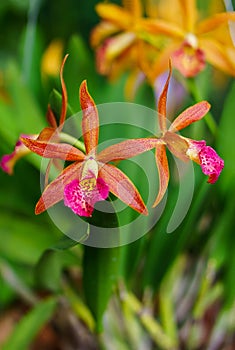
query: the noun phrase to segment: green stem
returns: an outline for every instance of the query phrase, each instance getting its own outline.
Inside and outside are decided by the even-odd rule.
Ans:
[[[195,102],[199,102],[203,100],[198,86],[196,82],[195,78],[190,78],[186,81],[188,81],[188,87],[191,94]],[[204,119],[209,129],[214,137],[216,136],[218,127],[215,121],[211,112],[208,112]]]
[[[66,133],[61,132],[60,135],[60,140],[68,143],[79,149],[83,152],[85,153],[86,151],[84,143],[72,136]]]

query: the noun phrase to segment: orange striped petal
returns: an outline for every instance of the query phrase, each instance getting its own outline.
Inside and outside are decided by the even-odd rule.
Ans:
[[[172,71],[171,64],[170,60],[169,63],[169,74],[162,92],[159,98],[158,105],[158,117],[160,130],[163,132],[165,132],[167,128],[166,121],[166,109],[167,99],[167,95],[169,84],[170,79]]]
[[[153,207],[156,207],[160,202],[164,196],[168,186],[169,180],[169,170],[167,157],[166,152],[166,148],[164,145],[160,145],[156,147],[155,158],[159,176],[159,191],[157,196],[153,205]]]
[[[96,11],[101,18],[112,23],[116,25],[121,29],[125,29],[129,27],[131,25],[132,21],[132,14],[123,8],[117,5],[113,4],[108,4],[100,3],[95,6]]]
[[[87,83],[85,79],[81,84],[80,89],[80,103],[82,110],[83,114],[82,123],[82,127],[84,142],[87,154],[91,152],[91,151],[95,152],[98,144],[99,130],[99,120],[97,108],[94,101],[90,95],[87,88]]]
[[[174,120],[169,129],[169,131],[174,132],[175,132],[182,129],[195,122],[203,118],[209,110],[211,106],[207,101],[202,101],[188,108],[184,111]]]
[[[197,35],[199,35],[207,33],[216,29],[218,29],[219,26],[226,24],[228,24],[228,21],[235,21],[235,12],[222,12],[224,13],[219,13],[212,16],[202,21],[197,25],[196,30]]]
[[[36,205],[35,210],[35,214],[39,214],[43,212],[63,199],[64,195],[64,187],[79,176],[79,171],[82,164],[77,162],[72,164],[63,170],[61,174],[46,187],[42,195]]]
[[[129,206],[141,214],[148,215],[148,211],[146,207],[140,194],[135,186],[127,176],[119,169],[112,165],[108,164],[104,164],[100,170],[99,175],[105,182],[109,186],[109,191]]]
[[[26,138],[21,137],[20,139],[24,144],[27,148],[28,148],[33,152],[43,157],[48,158],[56,158],[64,160],[73,161],[80,161],[84,159],[85,155],[78,149],[68,144],[64,143],[52,143]]]
[[[141,139],[132,139],[121,142],[117,144],[112,145],[101,151],[96,157],[97,161],[102,161],[100,162],[106,163],[112,161],[127,159],[136,156],[154,148],[156,145],[161,144],[164,142],[155,138],[143,138]]]

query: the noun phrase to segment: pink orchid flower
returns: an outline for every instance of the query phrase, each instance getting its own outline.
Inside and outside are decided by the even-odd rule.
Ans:
[[[32,151],[43,157],[54,159],[55,158],[74,162],[62,171],[57,178],[47,185],[35,208],[35,213],[39,214],[46,210],[58,202],[64,199],[64,204],[70,208],[75,214],[88,217],[92,216],[94,206],[97,201],[105,200],[110,192],[120,199],[129,206],[138,212],[147,215],[148,211],[136,187],[126,175],[119,169],[108,162],[115,161],[129,158],[137,155],[154,148],[163,141],[153,138],[127,140],[117,144],[112,145],[97,153],[98,140],[99,134],[99,120],[97,108],[94,101],[88,92],[86,81],[83,81],[80,87],[80,102],[83,114],[82,123],[82,130],[85,147],[85,154],[77,148],[66,143],[59,143],[41,140],[34,140],[27,138],[21,138],[23,144]]]
[[[161,139],[165,144],[157,145],[156,150],[155,157],[159,175],[159,192],[153,206],[155,207],[162,199],[167,189],[169,180],[169,170],[166,152],[166,146],[173,155],[184,161],[188,161],[190,159],[194,161],[200,165],[203,173],[209,176],[208,181],[211,184],[216,182],[224,166],[224,161],[218,155],[214,149],[206,145],[206,141],[202,140],[200,141],[192,140],[177,134],[178,131],[203,118],[210,109],[210,104],[206,101],[202,101],[188,108],[179,115],[173,122],[167,130],[166,108],[167,100],[167,95],[171,73],[171,64],[168,77],[162,92],[159,98],[158,107],[159,121],[159,125],[161,132]]]

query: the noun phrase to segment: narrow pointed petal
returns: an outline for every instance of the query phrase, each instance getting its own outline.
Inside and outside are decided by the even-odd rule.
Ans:
[[[226,24],[228,24],[228,21],[235,21],[235,12],[223,12],[214,15],[202,21],[197,25],[196,30],[197,35],[199,35],[207,33],[216,29],[220,26]]]
[[[97,161],[100,161],[104,163],[107,163],[111,161],[121,160],[131,158],[135,156],[143,153],[154,148],[159,144],[161,144],[164,142],[162,140],[154,138],[144,138],[140,139],[132,139],[121,142],[117,144],[112,145],[101,151],[96,157]]]
[[[54,114],[51,108],[50,104],[49,104],[47,109],[46,118],[48,122],[48,123],[52,128],[56,129],[57,127],[57,122]]]
[[[158,112],[159,126],[161,131],[164,132],[165,132],[167,128],[166,121],[166,109],[167,99],[167,95],[169,84],[170,79],[172,70],[171,67],[171,63],[169,60],[169,74],[162,92],[159,98],[158,105]]]
[[[109,3],[109,4],[100,3],[95,7],[96,11],[101,18],[117,25],[121,29],[125,29],[131,25],[132,21],[132,14],[123,8],[117,5]]]
[[[97,108],[94,101],[90,95],[87,88],[87,84],[85,80],[81,83],[80,90],[80,102],[83,114],[82,123],[82,127],[84,142],[87,154],[88,153],[93,150],[95,152],[96,148],[98,144],[99,130],[99,120]]]
[[[63,74],[64,66],[68,56],[68,53],[64,58],[62,64],[60,72],[60,77],[62,89],[62,105],[60,118],[60,122],[59,123],[61,129],[63,125],[66,117],[67,105],[67,92],[63,77]]]
[[[102,177],[105,182],[109,187],[109,191],[129,206],[141,214],[148,215],[148,211],[146,207],[140,194],[135,186],[127,176],[119,169],[112,165],[108,164],[104,164],[99,172],[99,176]]]
[[[66,185],[75,179],[78,178],[79,174],[80,166],[81,168],[82,163],[76,162],[65,168],[59,176],[54,180],[46,187],[35,208],[35,214],[39,214],[43,212],[64,198],[64,189]]]
[[[159,175],[159,191],[157,196],[153,205],[153,207],[156,207],[160,202],[163,198],[167,189],[169,181],[169,170],[167,157],[166,152],[166,148],[164,145],[160,145],[156,147],[156,151],[155,155],[156,163]]]
[[[199,120],[203,118],[210,109],[211,105],[206,101],[202,101],[190,107],[185,110],[174,120],[169,129],[169,131],[174,132],[178,131]]]
[[[221,44],[217,41],[210,39],[201,39],[201,47],[203,47],[204,53],[205,51],[207,61],[214,66],[229,74],[230,75],[235,76],[235,49],[232,47],[227,47]]]
[[[64,143],[51,143],[42,141],[27,139],[29,138],[21,138],[21,140],[24,144],[27,147],[33,152],[43,157],[48,158],[56,158],[64,160],[73,161],[79,161],[84,160],[85,156],[81,151],[74,147],[68,144]]]

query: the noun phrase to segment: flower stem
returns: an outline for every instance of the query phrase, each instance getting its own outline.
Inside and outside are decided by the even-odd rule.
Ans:
[[[68,143],[79,149],[83,152],[85,153],[86,152],[84,143],[72,136],[66,133],[61,132],[60,135],[60,140]]]
[[[199,102],[203,100],[198,86],[196,82],[195,78],[190,78],[187,80],[188,84],[188,88],[195,102]],[[215,121],[211,112],[208,112],[204,119],[209,129],[214,137],[216,136],[217,132],[217,125]]]

